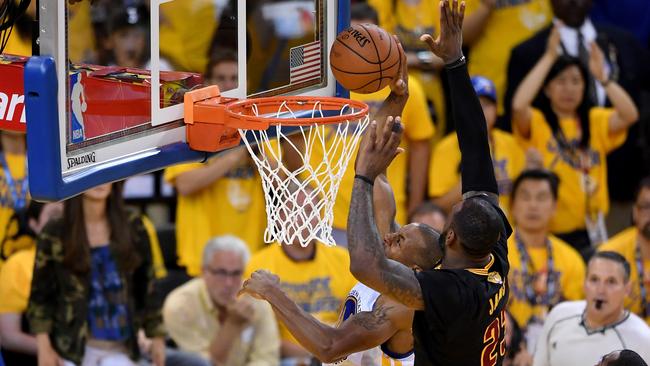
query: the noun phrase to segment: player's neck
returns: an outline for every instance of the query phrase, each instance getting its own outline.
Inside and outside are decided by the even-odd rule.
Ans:
[[[490,260],[490,256],[489,255],[483,258],[477,259],[473,259],[466,256],[455,251],[448,250],[442,263],[440,268],[447,269],[456,269],[477,268],[481,268],[488,264]]]
[[[26,150],[25,145],[24,135],[16,133],[10,132],[2,132],[0,135],[0,140],[2,145],[2,149],[4,153],[8,154],[19,155],[24,155]]]
[[[521,239],[525,247],[545,247],[546,241],[548,237],[548,232],[545,230],[528,230],[523,228],[517,227],[517,234]]]

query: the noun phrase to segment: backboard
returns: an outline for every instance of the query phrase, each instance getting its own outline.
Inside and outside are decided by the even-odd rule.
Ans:
[[[206,159],[207,153],[189,150],[183,118],[183,92],[210,84],[219,83],[224,96],[242,98],[283,95],[344,96],[346,92],[337,84],[328,65],[328,53],[337,33],[349,24],[349,0],[107,0],[83,1],[73,4],[60,0],[40,0],[38,6],[40,56],[32,57],[25,66],[25,89],[30,187],[32,198],[39,200],[58,200],[73,196],[91,187],[179,163]]]

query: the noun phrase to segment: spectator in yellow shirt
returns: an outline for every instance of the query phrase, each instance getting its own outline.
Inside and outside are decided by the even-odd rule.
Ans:
[[[626,297],[625,307],[638,315],[650,325],[650,210],[650,177],[646,177],[641,181],[632,213],[634,225],[614,237],[599,247],[599,251],[613,251],[623,255],[631,265],[631,294]]]
[[[511,212],[514,219],[514,234],[508,239],[508,260],[511,266],[509,274],[510,294],[508,310],[519,325],[523,328],[526,337],[529,353],[533,350],[547,314],[553,306],[562,301],[571,300],[579,300],[583,298],[583,284],[585,276],[585,265],[579,253],[569,245],[549,233],[550,223],[556,209],[558,189],[558,179],[555,174],[544,170],[525,170],[514,182],[511,202],[512,208]]]
[[[491,80],[481,76],[475,76],[471,79],[475,91],[479,98],[486,121],[495,175],[499,189],[500,206],[506,213],[509,206],[509,199],[513,181],[524,168],[526,162],[524,152],[511,134],[498,129],[494,128],[497,117],[497,91]],[[461,186],[459,169],[461,157],[456,134],[452,133],[440,141],[434,150],[429,169],[429,195],[433,198],[433,202],[449,212],[454,204],[461,201]]]
[[[535,148],[539,153],[540,164],[557,174],[560,179],[557,214],[553,219],[551,231],[578,249],[584,256],[588,256],[592,245],[596,245],[606,239],[604,216],[609,210],[606,157],[609,153],[625,141],[627,130],[639,118],[639,112],[630,96],[605,72],[603,52],[592,42],[589,66],[592,76],[603,85],[613,108],[592,107],[586,82],[589,78],[589,71],[578,58],[559,55],[560,35],[556,27],[549,38],[545,53],[519,86],[513,99],[513,126],[516,134],[526,146]],[[542,106],[539,110],[532,108],[532,101],[542,91]]]
[[[297,241],[289,244],[272,244],[253,255],[246,269],[245,278],[249,278],[252,273],[260,269],[265,269],[280,277],[280,286],[290,299],[297,304],[306,312],[311,314],[320,321],[329,325],[333,325],[337,322],[340,308],[352,287],[356,284],[356,280],[349,271],[349,256],[345,249],[337,247],[329,247],[314,240],[304,247]],[[313,356],[300,346],[283,324],[279,323],[281,339],[281,357],[287,362],[309,359]],[[301,205],[307,197],[302,192],[297,199],[297,204]]]

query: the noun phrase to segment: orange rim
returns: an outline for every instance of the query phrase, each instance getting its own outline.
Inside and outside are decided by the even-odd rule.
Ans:
[[[289,96],[280,96],[276,97],[267,97],[237,101],[227,104],[225,109],[229,117],[229,125],[241,129],[262,130],[267,129],[269,125],[274,126],[282,125],[291,126],[307,126],[315,124],[333,124],[362,119],[368,115],[368,105],[362,102],[343,98],[333,97]],[[321,111],[340,111],[346,106],[357,112],[330,116],[320,116]],[[319,116],[294,118],[293,115],[303,112],[311,112]],[[278,110],[289,115],[285,118],[272,116],[278,114]],[[290,109],[294,114],[288,113]],[[284,109],[284,104],[289,109]]]

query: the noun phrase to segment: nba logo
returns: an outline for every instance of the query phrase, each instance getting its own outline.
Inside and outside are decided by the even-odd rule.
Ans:
[[[70,116],[71,138],[71,143],[77,143],[85,141],[84,124],[84,118],[83,113],[87,110],[87,105],[84,93],[83,86],[81,82],[82,77],[82,73],[75,73],[70,76],[71,93],[70,94],[70,108],[72,112]]]

